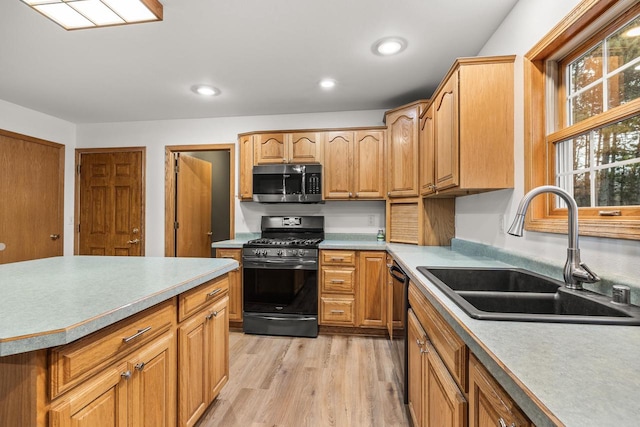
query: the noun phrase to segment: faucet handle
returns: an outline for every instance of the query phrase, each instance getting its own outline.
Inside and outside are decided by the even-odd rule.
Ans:
[[[581,269],[576,269],[573,273],[574,277],[579,278],[582,282],[591,283],[600,281],[599,276],[588,267],[583,261],[579,265]]]

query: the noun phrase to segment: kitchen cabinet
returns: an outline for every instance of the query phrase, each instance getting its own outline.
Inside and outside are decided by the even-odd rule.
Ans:
[[[361,199],[384,199],[384,155],[385,133],[383,129],[362,129],[364,130],[326,132],[325,137],[324,164],[324,198],[348,200]]]
[[[421,160],[423,166],[421,188],[422,193],[438,197],[451,197],[513,187],[514,104],[513,93],[514,76],[513,71],[514,56],[458,59],[436,91],[432,99],[433,116],[425,115],[421,124],[422,149]],[[435,182],[431,183],[430,172],[433,163]]]
[[[226,278],[222,281],[214,282],[181,295],[179,305],[183,307],[179,311],[181,322],[178,327],[178,351],[181,366],[178,375],[178,426],[193,426],[216,397],[228,380],[229,368],[229,358],[228,333],[229,322],[227,282]]]
[[[472,354],[469,361],[470,366],[469,371],[469,427],[493,427],[497,426],[518,427],[532,427],[533,425],[530,420],[526,417],[510,397],[500,386],[481,364],[476,357]]]
[[[216,258],[228,258],[236,260],[239,264],[238,269],[228,272],[229,284],[229,302],[228,306],[229,320],[231,322],[241,322],[242,320],[243,306],[242,308],[243,295],[242,276],[243,272],[242,268],[242,249],[236,249],[216,248]]]
[[[403,106],[385,113],[385,122],[387,126],[387,144],[386,151],[387,173],[387,197],[412,197],[419,196],[419,118],[428,101],[421,100]]]
[[[290,163],[321,163],[322,155],[322,140],[324,136],[322,132],[297,132],[287,133],[282,132],[278,133],[258,133],[253,135],[254,155],[254,165]]]
[[[241,200],[252,200],[253,188],[253,159],[254,155],[253,144],[253,135],[240,135],[238,139],[239,147],[240,166],[239,173],[239,191],[238,198]]]
[[[387,315],[386,298],[386,280],[387,276],[386,261],[386,252],[382,251],[359,251],[358,276],[359,274],[359,319],[358,323],[360,327],[370,327],[385,328]]]
[[[348,326],[353,327],[357,326],[356,309],[357,281],[357,260],[356,251],[330,250],[321,250],[320,255],[319,324],[330,326]]]
[[[420,172],[420,194],[423,196],[435,192],[435,168],[434,121],[434,105],[433,103],[421,114],[420,119],[419,148]]]

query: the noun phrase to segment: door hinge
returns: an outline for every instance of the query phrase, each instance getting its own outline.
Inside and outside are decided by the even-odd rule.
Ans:
[[[77,232],[80,233],[80,224],[78,224],[77,227]]]
[[[81,164],[77,164],[76,167],[76,172],[79,176],[81,173]]]
[[[179,153],[175,153],[174,160],[174,170],[176,174],[179,173],[179,164],[178,160],[179,156]]]
[[[176,221],[174,223],[174,229],[178,229],[179,227],[179,223],[180,222]]]

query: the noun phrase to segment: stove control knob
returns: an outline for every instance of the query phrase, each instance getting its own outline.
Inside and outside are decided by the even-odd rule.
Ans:
[[[283,256],[283,251],[284,250],[280,249],[277,251],[277,255],[281,257]]]
[[[268,252],[267,249],[262,249],[261,252],[261,256],[266,257],[267,257]]]

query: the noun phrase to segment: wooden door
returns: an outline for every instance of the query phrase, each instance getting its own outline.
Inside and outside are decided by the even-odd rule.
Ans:
[[[228,303],[229,299],[227,295],[213,305],[209,311],[211,316],[207,325],[208,330],[207,335],[208,344],[207,345],[208,358],[207,379],[207,383],[209,402],[213,401],[220,392],[223,386],[228,382],[229,372],[229,322]]]
[[[124,362],[106,369],[96,376],[69,392],[49,410],[50,425],[58,427],[124,427],[128,425],[128,389],[131,372],[127,370],[127,364]]]
[[[129,360],[128,369],[132,373],[130,390],[131,416],[132,425],[143,427],[171,427],[175,425],[176,391],[176,374],[175,337],[173,331],[169,331],[144,348],[136,355]]]
[[[78,255],[127,256],[139,256],[143,254],[144,241],[143,228],[143,151],[121,151],[119,152],[79,152],[79,222],[78,226],[79,246]]]
[[[424,372],[423,387],[423,393],[426,397],[426,406],[424,409],[425,425],[436,427],[463,427],[467,425],[467,401],[450,374],[433,346],[428,340],[425,344],[426,357],[424,357],[425,364],[423,367]]]
[[[419,164],[418,147],[418,106],[412,106],[390,113],[387,117],[387,127],[388,149],[387,153],[388,171],[388,195],[392,197],[410,197],[418,195],[418,168]]]
[[[353,188],[354,196],[359,199],[383,199],[385,192],[384,141],[385,135],[384,130],[355,131],[353,171]]]
[[[327,132],[325,140],[324,171],[323,170],[324,184],[324,199],[349,199],[353,194],[352,182],[353,164],[353,132],[340,131],[334,132]]]
[[[178,225],[176,229],[176,257],[211,257],[211,230],[212,168],[211,163],[182,153],[178,155],[178,170],[176,180],[176,218]]]
[[[253,178],[252,180],[254,150],[253,149],[253,135],[244,135],[239,138],[240,163],[239,182],[239,198],[242,200],[251,200],[253,192]]]
[[[267,164],[279,164],[286,163],[288,159],[288,148],[285,139],[285,134],[279,133],[274,134],[258,134],[254,135],[254,164],[258,165]]]
[[[458,117],[458,73],[453,73],[450,78],[445,84],[436,99],[434,113],[435,167],[435,182],[437,190],[458,186],[459,182],[459,140]]]
[[[407,327],[408,362],[407,366],[408,374],[408,403],[410,415],[413,422],[413,426],[418,427],[424,426],[423,421],[423,363],[424,345],[426,342],[426,335],[417,318],[411,309],[408,310]]]
[[[419,136],[420,154],[420,191],[421,195],[427,195],[435,192],[435,164],[434,125],[433,113],[434,109],[433,104],[428,108],[420,118],[420,132]]]
[[[180,367],[178,374],[178,427],[193,426],[204,412],[209,405],[205,373],[207,365],[208,352],[207,343],[207,322],[208,311],[203,310],[181,324],[178,330],[178,356]]]
[[[289,162],[294,163],[321,163],[322,153],[322,146],[323,132],[309,132],[307,133],[294,133],[290,134],[290,147]]]
[[[64,145],[57,144],[0,130],[0,201],[0,264],[63,255],[63,217],[64,195],[63,187],[64,165]]]
[[[359,263],[358,267],[359,275],[359,325],[384,328],[386,324],[386,253],[382,251],[361,251],[359,254]]]

